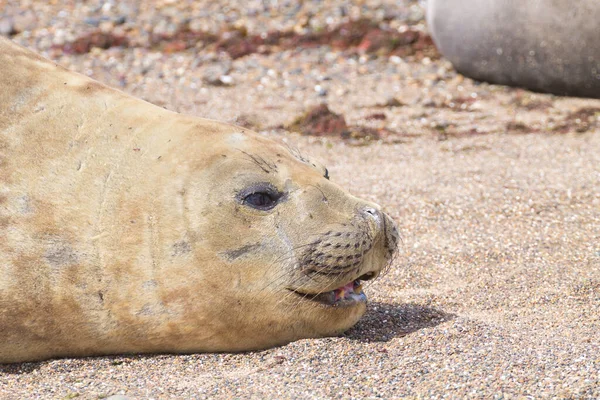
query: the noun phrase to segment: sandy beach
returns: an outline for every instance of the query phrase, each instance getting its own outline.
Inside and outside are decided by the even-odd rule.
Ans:
[[[399,256],[387,274],[366,286],[369,304],[366,316],[341,337],[301,340],[279,348],[241,354],[139,355],[54,360],[0,366],[0,399],[97,399],[119,394],[131,399],[246,398],[266,399],[461,398],[509,399],[518,398],[599,399],[600,391],[600,100],[567,98],[476,82],[458,75],[428,42],[422,4],[406,1],[208,2],[138,2],[0,1],[0,32],[69,68],[168,109],[243,125],[310,155],[328,166],[331,179],[356,195],[379,203],[397,223],[402,239]],[[306,113],[321,103],[346,123],[345,132],[293,132]],[[360,19],[369,21],[368,38],[346,39],[338,26]],[[377,45],[379,30],[401,32],[407,44]],[[232,35],[242,38],[235,46],[223,39]]]

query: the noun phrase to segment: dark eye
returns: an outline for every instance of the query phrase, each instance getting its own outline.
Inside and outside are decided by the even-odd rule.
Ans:
[[[275,207],[280,201],[284,197],[284,193],[280,192],[276,187],[269,183],[264,182],[253,185],[243,190],[238,194],[238,198],[243,205],[260,210],[269,210]]]
[[[274,198],[270,193],[264,192],[256,192],[248,195],[243,199],[244,204],[254,208],[266,210],[273,208],[277,202],[277,198]]]
[[[329,172],[327,168],[325,168],[325,172],[324,177],[328,180],[330,179]]]

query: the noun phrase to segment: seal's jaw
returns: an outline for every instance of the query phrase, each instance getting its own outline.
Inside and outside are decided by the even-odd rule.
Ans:
[[[335,289],[329,291],[313,293],[303,292],[300,290],[288,289],[300,297],[302,301],[313,302],[313,303],[330,307],[352,307],[367,302],[367,297],[362,288],[362,281],[373,279],[376,274],[374,273],[367,273],[358,278],[351,281]]]

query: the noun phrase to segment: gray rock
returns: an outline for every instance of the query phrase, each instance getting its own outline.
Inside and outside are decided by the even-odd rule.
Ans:
[[[14,22],[13,18],[9,17],[2,17],[4,18],[0,18],[0,35],[6,36],[10,36],[16,34],[17,32],[15,28]]]
[[[452,62],[457,71],[474,79],[499,84],[524,87],[532,90],[563,95],[600,98],[600,0],[581,0],[577,2],[556,0],[428,0],[427,20],[434,42],[442,54]]]
[[[88,25],[89,25],[96,27],[100,25],[101,19],[100,18],[92,17],[87,17],[89,18],[84,18],[83,22]]]
[[[235,84],[233,79],[229,73],[231,70],[231,62],[226,62],[224,63],[217,63],[206,68],[203,74],[203,80],[206,84],[214,86],[231,86]]]

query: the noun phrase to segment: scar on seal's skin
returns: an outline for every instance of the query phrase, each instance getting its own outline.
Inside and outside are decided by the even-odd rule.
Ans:
[[[192,249],[190,243],[187,241],[183,240],[177,242],[173,244],[172,249],[172,256],[176,257],[184,255],[190,253]]]
[[[45,258],[51,266],[57,267],[74,264],[79,260],[77,255],[70,246],[59,246],[48,249],[45,255]]]
[[[251,245],[247,245],[235,250],[232,250],[221,253],[223,255],[229,260],[231,261],[236,259],[251,251],[260,247],[262,245],[258,244],[253,244]]]
[[[34,211],[32,206],[30,197],[27,195],[23,195],[17,199],[17,205],[18,211],[22,214],[30,214]]]

